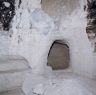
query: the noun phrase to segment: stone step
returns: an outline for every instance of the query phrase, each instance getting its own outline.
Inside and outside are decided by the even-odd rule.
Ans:
[[[20,56],[14,56],[10,55],[12,56],[2,55],[4,56],[0,56],[0,74],[3,73],[13,73],[11,72],[15,73],[13,72],[20,72],[18,71],[22,72],[21,71],[29,70],[30,67],[27,60],[24,58]]]
[[[11,56],[7,55],[3,55],[1,56],[0,54],[0,92],[6,91],[17,88],[22,86],[22,82],[23,83],[27,73],[30,71],[30,67],[27,60],[23,57],[19,56],[17,56],[9,55]]]

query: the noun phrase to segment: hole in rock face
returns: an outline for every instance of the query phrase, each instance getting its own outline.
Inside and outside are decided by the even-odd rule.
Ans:
[[[70,57],[69,53],[69,49],[68,45],[63,43],[64,42],[59,41],[55,41],[51,47],[49,53],[48,57],[48,61],[47,65],[52,67],[53,70],[60,70],[67,69],[69,66]]]
[[[10,28],[10,24],[12,20],[13,16],[14,18],[15,12],[15,0],[0,0],[0,23],[2,26],[0,26],[1,27],[4,29],[2,30],[8,31]]]

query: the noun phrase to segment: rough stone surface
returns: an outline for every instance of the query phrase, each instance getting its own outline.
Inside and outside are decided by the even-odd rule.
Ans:
[[[88,0],[87,3],[87,19],[88,23],[87,21],[87,26],[86,30],[88,35],[88,37],[92,44],[94,51],[95,53],[96,51],[96,1],[94,0],[90,0],[92,1]]]
[[[4,39],[0,40],[2,42],[3,46],[1,45],[2,48],[0,50],[1,51],[3,52],[0,54],[4,53],[12,55],[20,55],[27,59],[32,69],[31,75],[33,76],[32,79],[29,73],[29,75],[25,80],[23,86],[23,90],[27,95],[32,92],[32,88],[34,88],[43,81],[44,76],[46,69],[47,59],[50,48],[54,42],[56,40],[60,40],[64,41],[68,44],[70,51],[70,66],[69,70],[73,70],[71,71],[80,75],[86,76],[92,78],[96,78],[96,63],[95,59],[96,55],[93,54],[91,44],[89,41],[88,36],[87,38],[86,27],[87,22],[86,19],[86,14],[84,11],[84,4],[85,6],[84,0],[78,0],[76,8],[73,8],[71,6],[71,4],[75,4],[75,1],[77,0],[67,0],[68,2],[69,7],[68,7],[71,11],[71,7],[72,9],[72,10],[71,13],[68,9],[69,13],[68,14],[64,14],[64,12],[60,13],[60,17],[59,22],[57,18],[54,19],[45,12],[42,10],[40,0],[22,0],[21,6],[19,7],[20,8],[16,7],[16,14],[13,19],[12,26],[13,27],[9,30],[13,33],[10,37],[10,40],[8,41],[6,38],[6,36]],[[19,5],[18,0],[16,0],[16,5]],[[89,90],[87,90],[86,94],[82,93],[85,95],[89,92]],[[57,10],[60,6],[56,6],[56,8]],[[47,72],[53,74],[52,73],[51,69],[50,72],[49,71]],[[32,81],[33,85],[30,84]],[[50,3],[53,5],[54,5],[54,3]],[[78,82],[75,83],[77,83],[76,86],[78,85]],[[62,1],[60,4],[63,4]],[[83,85],[79,86],[81,85],[78,86],[81,87]],[[85,90],[83,91],[86,91],[86,87]],[[70,2],[73,1],[73,3]],[[44,3],[45,5],[47,4],[45,3]],[[58,3],[56,3],[57,5],[58,5]],[[65,9],[67,8],[65,7],[64,7]],[[72,83],[71,87],[73,85]],[[89,89],[90,87],[87,88]],[[7,42],[7,46],[6,44]],[[4,50],[3,48],[4,46]],[[58,2],[59,0],[58,1],[56,0]]]
[[[0,0],[0,22],[2,25],[0,27],[2,26],[3,28],[2,29],[8,31],[9,30],[11,26],[10,26],[13,16],[14,18],[15,10],[15,0],[10,0],[12,1],[8,0]],[[0,29],[1,30],[1,27]]]

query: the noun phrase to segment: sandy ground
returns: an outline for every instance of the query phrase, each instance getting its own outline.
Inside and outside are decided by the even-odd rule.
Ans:
[[[44,86],[44,88],[43,92],[42,92],[42,88],[38,88],[37,91],[37,92],[41,90],[41,92],[44,94],[41,94],[42,95],[96,95],[96,80],[89,79],[85,77],[74,74],[75,73],[60,71],[54,71],[53,74],[47,76],[47,74],[44,78],[47,80],[43,82]],[[0,95],[25,95],[22,90],[18,89],[16,89],[16,90],[4,92],[2,93],[0,93]],[[35,93],[30,93],[30,95],[39,95],[41,95],[40,94],[36,93],[34,94]]]

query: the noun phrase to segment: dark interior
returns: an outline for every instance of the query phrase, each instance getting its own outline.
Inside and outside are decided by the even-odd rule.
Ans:
[[[64,42],[56,41],[55,41],[51,47],[49,52],[48,59],[48,64],[47,65],[52,67],[53,70],[63,70],[68,68],[69,66],[70,57],[69,54],[69,49],[68,45],[63,43]]]

